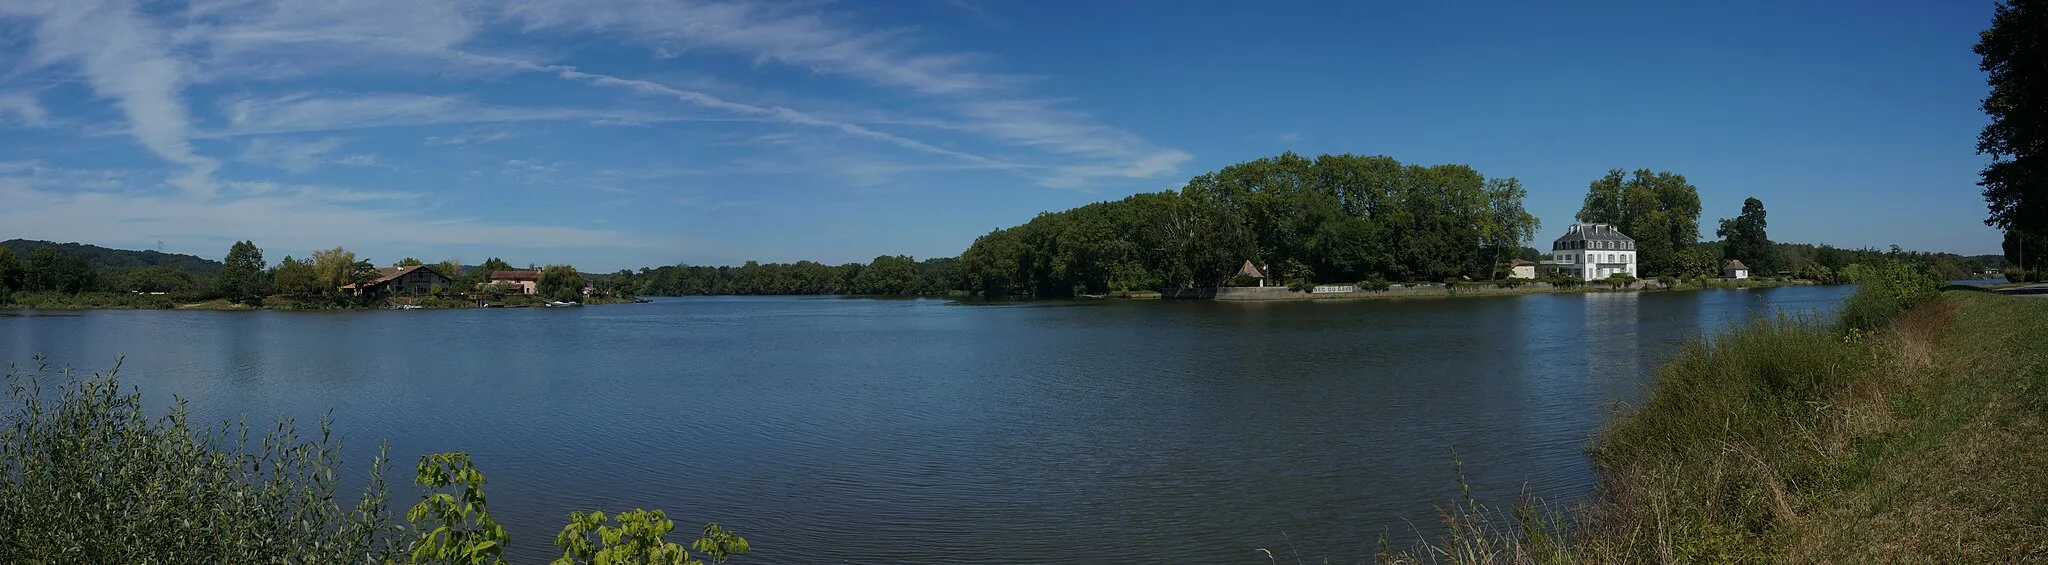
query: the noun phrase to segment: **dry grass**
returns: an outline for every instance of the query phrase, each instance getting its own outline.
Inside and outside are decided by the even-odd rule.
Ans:
[[[1763,319],[1691,346],[1657,373],[1647,399],[1623,412],[1595,438],[1592,454],[1603,475],[1594,501],[1539,513],[1493,512],[1471,500],[1443,512],[1445,531],[1437,541],[1384,556],[1385,563],[2048,563],[2048,300],[1953,291],[1892,317],[1874,333],[1798,316]]]

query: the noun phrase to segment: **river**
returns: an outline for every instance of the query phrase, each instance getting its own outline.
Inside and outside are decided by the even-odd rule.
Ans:
[[[488,477],[491,511],[514,535],[508,556],[520,564],[545,562],[569,510],[662,508],[676,520],[683,544],[704,521],[718,520],[754,543],[746,563],[1265,563],[1253,548],[1296,548],[1304,562],[1367,562],[1383,533],[1401,544],[1439,533],[1430,510],[1459,496],[1453,449],[1479,498],[1505,504],[1524,487],[1551,500],[1589,495],[1595,478],[1583,448],[1616,402],[1637,397],[1653,368],[1689,339],[1762,311],[1832,309],[1851,290],[1845,286],[1766,289],[1299,303],[1039,302],[1004,304],[837,298],[672,298],[646,304],[578,308],[329,312],[104,311],[0,315],[0,359],[24,365],[36,354],[84,369],[104,369],[125,355],[122,376],[159,406],[183,396],[199,419],[332,416],[357,471],[380,440],[393,443],[396,512],[411,504],[410,463],[430,451],[468,450]]]

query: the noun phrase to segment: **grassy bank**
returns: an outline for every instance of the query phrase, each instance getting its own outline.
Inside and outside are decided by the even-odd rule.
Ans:
[[[2048,300],[1960,290],[1936,293],[1934,282],[1902,269],[1884,280],[1868,281],[1836,319],[1795,316],[1766,317],[1693,344],[1657,372],[1646,399],[1621,411],[1593,440],[1591,452],[1601,475],[1595,499],[1583,505],[1537,512],[1529,502],[1501,512],[1469,501],[1444,508],[1446,531],[1423,546],[1386,553],[1389,562],[1524,563],[1679,563],[1844,562],[2010,563],[2048,560],[2048,441],[2048,337]]]

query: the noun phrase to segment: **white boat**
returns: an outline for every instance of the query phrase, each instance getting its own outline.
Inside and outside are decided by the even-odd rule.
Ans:
[[[581,306],[581,304],[577,302],[550,301],[545,304],[548,307],[572,307]]]

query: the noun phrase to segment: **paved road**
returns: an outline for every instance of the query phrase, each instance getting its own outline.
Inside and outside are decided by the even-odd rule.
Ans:
[[[2015,295],[2044,296],[2048,296],[2048,284],[2035,284],[2026,286],[1997,290],[2000,294]]]

